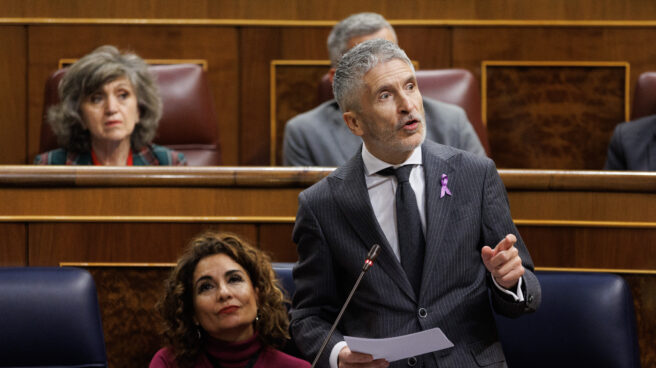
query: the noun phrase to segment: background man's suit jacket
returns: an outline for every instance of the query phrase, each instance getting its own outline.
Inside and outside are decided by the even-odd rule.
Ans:
[[[615,129],[608,148],[607,159],[604,169],[619,170],[652,171],[656,171],[656,115],[651,115],[634,121],[618,124]]]
[[[293,237],[298,246],[299,261],[293,272],[297,288],[293,301],[291,329],[295,342],[308,359],[313,359],[360,271],[366,254],[374,243],[383,247],[376,263],[363,279],[320,362],[320,366],[326,367],[329,350],[346,335],[380,338],[401,335],[439,326],[456,346],[450,350],[420,356],[418,366],[435,367],[433,357],[444,367],[505,366],[503,352],[499,342],[488,296],[490,289],[495,309],[506,316],[517,316],[536,309],[541,297],[539,284],[533,272],[532,260],[510,216],[506,192],[494,165],[490,159],[427,141],[422,147],[426,196],[426,240],[425,261],[420,295],[416,296],[399,262],[393,253],[373,213],[365,182],[363,161],[359,153],[345,165],[300,194],[298,211]],[[517,247],[526,269],[524,280],[526,302],[516,302],[501,293],[491,282],[480,255],[482,246],[489,245],[493,247],[509,232],[518,237]],[[441,173],[448,174],[448,185],[452,195],[439,198]],[[391,367],[407,366],[405,361],[397,361]],[[428,314],[421,318],[418,312],[422,307]]]
[[[307,112],[298,115],[290,120],[285,127],[283,147],[283,165],[290,166],[341,166],[355,154],[362,143],[361,138],[351,133],[343,119],[341,110],[335,100],[330,100]],[[462,149],[480,155],[485,155],[485,151],[473,127],[469,121],[463,109],[458,106],[423,97],[426,120],[426,138],[431,141]]]

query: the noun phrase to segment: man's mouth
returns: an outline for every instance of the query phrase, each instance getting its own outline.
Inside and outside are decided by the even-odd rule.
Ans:
[[[402,128],[405,130],[414,130],[418,128],[420,124],[420,120],[416,119],[410,119],[404,123]]]

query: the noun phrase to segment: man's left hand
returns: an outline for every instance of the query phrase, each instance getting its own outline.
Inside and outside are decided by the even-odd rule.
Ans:
[[[509,234],[504,238],[493,249],[486,245],[482,248],[481,253],[482,259],[487,269],[498,284],[507,289],[513,289],[517,284],[524,273],[524,269],[517,250],[514,246],[517,240],[513,234]]]

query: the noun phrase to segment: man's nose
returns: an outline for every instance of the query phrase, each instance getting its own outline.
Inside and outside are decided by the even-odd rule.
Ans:
[[[413,110],[414,105],[414,101],[407,94],[403,93],[399,94],[398,104],[398,108],[399,112],[404,113],[408,113]]]

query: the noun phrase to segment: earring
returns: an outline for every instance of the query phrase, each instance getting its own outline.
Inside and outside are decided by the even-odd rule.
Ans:
[[[255,319],[255,320],[257,323],[260,319],[260,313],[258,308],[257,313]]]

